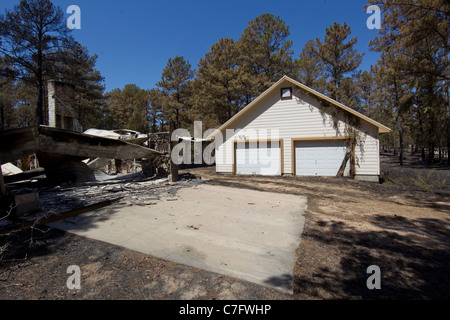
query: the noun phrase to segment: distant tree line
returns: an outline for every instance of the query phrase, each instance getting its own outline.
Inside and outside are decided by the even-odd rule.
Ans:
[[[84,128],[126,128],[144,132],[167,131],[170,118],[180,128],[192,129],[194,120],[203,120],[204,129],[219,127],[284,75],[288,76],[392,128],[392,132],[382,136],[382,148],[395,149],[402,164],[404,150],[421,155],[423,162],[444,161],[444,151],[450,148],[449,73],[449,36],[450,4],[444,0],[392,0],[388,1],[370,0],[368,4],[379,5],[383,13],[383,25],[377,36],[370,44],[370,49],[380,52],[380,60],[367,71],[359,70],[364,54],[356,51],[357,38],[351,36],[351,27],[346,24],[333,23],[325,31],[323,38],[311,39],[305,43],[299,55],[295,57],[289,26],[279,17],[272,14],[263,14],[250,21],[239,39],[223,38],[217,41],[194,68],[183,56],[169,58],[158,83],[151,89],[140,88],[134,84],[128,84],[123,88],[105,92],[103,78],[95,68],[97,55],[90,56],[86,47],[74,41],[64,23],[62,11],[48,0],[22,0],[17,6],[0,17],[0,130],[45,122],[45,84],[48,79],[62,79],[75,85],[77,114]]]

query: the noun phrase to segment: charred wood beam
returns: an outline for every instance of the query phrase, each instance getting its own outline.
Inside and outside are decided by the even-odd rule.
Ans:
[[[8,176],[4,176],[4,179],[5,183],[12,183],[20,181],[29,180],[33,179],[34,178],[45,174],[45,170],[42,168],[36,168],[38,169],[34,169],[20,173]]]
[[[39,149],[39,143],[38,138],[39,134],[38,127],[34,126],[35,127],[30,127],[24,128],[7,130],[0,133],[0,156],[1,160],[0,164],[11,162],[15,160],[21,159],[31,154],[36,153]]]
[[[163,153],[152,149],[129,143],[125,141],[100,137],[78,133],[61,129],[42,126],[31,127],[9,130],[0,133],[0,155],[1,163],[7,163],[19,159],[30,154],[37,153],[51,155],[55,157],[62,156],[76,157],[80,159],[104,157],[105,158],[129,160],[147,158],[153,158]]]

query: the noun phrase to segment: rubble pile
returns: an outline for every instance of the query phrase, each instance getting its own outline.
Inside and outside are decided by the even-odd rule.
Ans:
[[[26,218],[33,219],[40,215],[48,216],[65,212],[109,200],[114,200],[119,199],[117,203],[125,205],[148,206],[154,205],[158,201],[175,201],[177,198],[177,191],[182,188],[189,187],[194,187],[206,181],[198,178],[190,174],[181,175],[180,181],[169,183],[167,178],[146,180],[142,181],[118,180],[95,183],[90,183],[74,187],[66,188],[59,186],[39,191],[40,207],[40,212]]]
[[[143,146],[162,153],[150,159],[138,159],[128,160],[99,158],[89,161],[88,165],[93,169],[97,169],[109,174],[123,174],[143,172],[145,174],[149,176],[156,174],[159,175],[165,175],[169,173],[170,159],[168,156],[170,139],[169,133],[162,132],[164,133],[149,133],[146,141],[141,144]],[[123,140],[127,141],[125,138]]]
[[[147,147],[162,153],[164,155],[157,156],[151,160],[145,160],[141,161],[142,171],[146,174],[168,174],[170,166],[170,157],[166,156],[169,154],[170,136],[169,133],[163,133],[149,133],[149,138]]]
[[[168,182],[175,180],[172,175],[170,155],[170,133],[142,134],[128,129],[112,130],[90,129],[83,133],[67,128],[60,128],[45,126],[32,126],[30,127],[7,130],[0,133],[2,143],[0,147],[0,158],[8,174],[5,180],[0,170],[0,221],[2,225],[9,224],[8,219],[13,224],[14,230],[20,229],[24,220],[40,219],[42,224],[55,219],[77,214],[119,202],[123,204],[144,206],[151,205],[166,197],[173,197],[179,188],[195,185],[201,181],[189,176],[174,183]],[[39,168],[22,172],[8,164],[23,159],[24,155],[33,155],[39,159]],[[166,177],[162,180],[155,177]]]

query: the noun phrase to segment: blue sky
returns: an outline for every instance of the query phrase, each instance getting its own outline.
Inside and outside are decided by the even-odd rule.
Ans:
[[[218,39],[225,37],[238,39],[250,20],[263,13],[272,13],[281,17],[290,27],[290,38],[293,42],[293,48],[297,57],[306,41],[318,37],[323,39],[325,28],[336,22],[346,22],[352,28],[352,37],[358,37],[358,51],[367,53],[360,68],[367,71],[371,64],[375,64],[379,54],[369,51],[368,44],[377,34],[377,30],[370,30],[365,26],[369,15],[363,10],[367,0],[290,0],[281,1],[253,0],[228,1],[202,0],[183,1],[179,0],[155,1],[151,0],[53,0],[54,4],[59,6],[65,11],[69,5],[78,5],[81,9],[81,30],[74,30],[73,35],[77,41],[88,48],[90,53],[98,55],[97,68],[105,78],[106,91],[121,87],[132,82],[145,89],[155,88],[155,83],[160,80],[162,71],[169,58],[177,55],[184,56],[195,69],[198,62]],[[18,4],[20,0],[2,0],[0,6],[1,12]]]

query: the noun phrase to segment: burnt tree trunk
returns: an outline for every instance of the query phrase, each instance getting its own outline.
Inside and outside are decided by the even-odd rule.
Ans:
[[[429,144],[428,156],[428,160],[426,161],[430,164],[432,164],[434,163],[435,153],[435,143],[433,142]]]
[[[338,171],[337,176],[340,177],[344,176],[344,173],[348,162],[351,156],[351,152],[348,150],[346,153],[346,154]]]
[[[355,139],[354,137],[350,139],[349,144],[347,147],[347,151],[345,156],[338,171],[337,176],[341,177],[344,176],[345,170],[350,159],[350,175],[353,179],[356,174],[356,158],[355,154],[356,142],[356,137]]]
[[[400,122],[399,131],[399,162],[402,167],[403,165],[403,131],[403,127],[401,123]]]
[[[350,140],[350,175],[353,179],[355,177],[356,173],[356,158],[355,154],[356,144],[356,138],[352,137]]]

